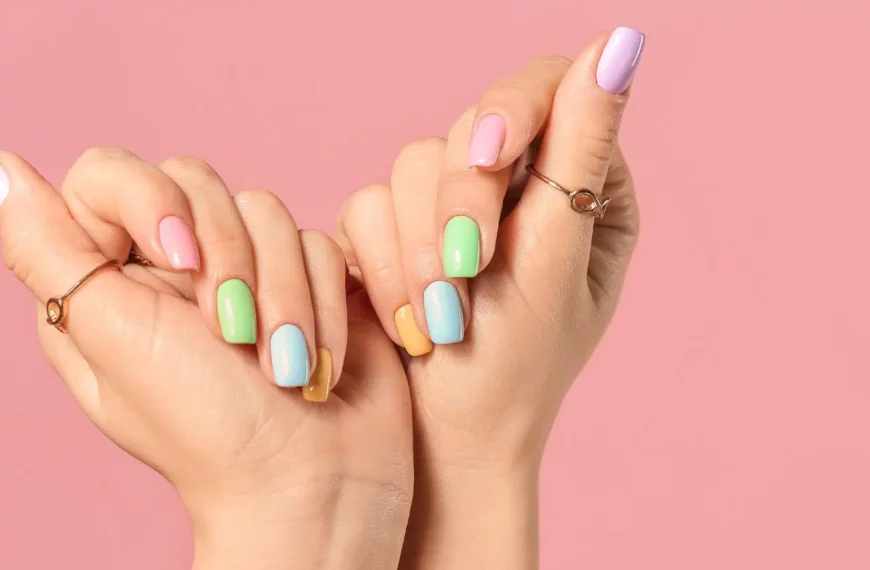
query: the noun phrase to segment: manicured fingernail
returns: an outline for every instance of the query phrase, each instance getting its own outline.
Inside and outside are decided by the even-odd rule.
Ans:
[[[433,349],[433,343],[420,330],[415,321],[411,304],[406,304],[397,310],[394,317],[395,322],[401,342],[407,353],[411,356],[419,356],[427,354]]]
[[[424,305],[430,337],[434,344],[439,345],[459,343],[464,339],[464,323],[462,309],[458,291],[454,285],[445,281],[435,281],[424,290]]]
[[[307,385],[309,381],[310,367],[308,347],[303,333],[299,327],[288,324],[279,327],[272,335],[270,342],[272,365],[275,382],[281,387],[299,387]]]
[[[455,216],[449,220],[445,228],[443,242],[443,265],[446,277],[474,277],[478,274],[480,257],[480,230],[478,224],[472,219],[466,216]]]
[[[0,206],[4,202],[7,197],[9,193],[10,186],[8,177],[4,170],[0,166]]]
[[[500,115],[492,114],[480,119],[472,135],[469,148],[469,167],[480,166],[493,166],[497,160],[505,140],[506,127],[504,119]]]
[[[635,73],[643,51],[646,37],[639,31],[625,27],[620,27],[613,31],[600,57],[597,69],[596,77],[598,85],[609,92],[615,94],[621,94],[627,89]]]
[[[175,216],[166,216],[159,224],[159,239],[164,252],[173,268],[183,270],[196,270],[199,266],[199,253],[195,237],[192,231],[185,221]]]
[[[325,402],[328,398],[332,382],[333,368],[332,356],[330,351],[320,347],[317,352],[317,364],[308,385],[302,388],[303,398],[308,401],[315,402]]]
[[[252,293],[247,284],[239,279],[230,279],[219,286],[217,294],[217,307],[220,326],[223,337],[229,344],[255,344],[257,336],[256,310]]]

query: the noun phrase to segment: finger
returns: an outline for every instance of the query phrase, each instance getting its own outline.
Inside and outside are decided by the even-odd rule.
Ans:
[[[437,201],[439,174],[445,159],[446,144],[444,140],[432,138],[417,141],[404,148],[395,161],[391,178],[391,188],[407,289],[415,319],[434,344],[455,344],[463,341],[469,308],[467,281],[463,279],[447,278],[436,243],[439,234],[434,213]]]
[[[468,168],[466,163],[467,141],[473,125],[474,109],[468,109],[452,127],[448,138],[442,169],[439,176],[435,214],[438,241],[441,245],[443,271],[446,276],[457,278],[473,278],[488,265],[495,251],[500,211],[511,173],[510,169],[491,171]]]
[[[267,191],[245,191],[236,196],[235,200],[252,245],[255,263],[260,334],[259,348],[260,360],[264,373],[278,385],[284,387],[300,387],[308,384],[312,367],[316,365],[314,317],[298,229],[294,220],[284,204],[278,197]]]
[[[477,106],[472,129],[462,134],[467,157],[465,165],[495,171],[507,168],[519,157],[537,136],[547,121],[555,92],[571,64],[569,59],[562,57],[550,57],[537,60],[528,65],[518,73],[499,82],[487,91]]]
[[[345,283],[345,278],[347,270],[342,252],[338,245],[327,235],[316,231],[304,230],[299,233],[307,279],[311,296],[314,317],[317,352],[317,362],[308,385],[303,388],[303,395],[306,400],[318,402],[326,401],[330,391],[336,384],[341,376],[347,347],[347,320],[348,314]]]
[[[75,283],[107,260],[95,243],[71,216],[63,199],[37,171],[22,159],[10,153],[0,152],[0,238],[6,264],[31,291],[43,306],[50,298],[59,297]],[[153,326],[155,301],[154,291],[125,278],[120,271],[107,269],[87,280],[64,303],[64,326],[81,354],[94,367],[105,370],[121,364],[128,365],[140,361],[135,328],[126,325],[132,321],[145,328]],[[71,383],[72,393],[77,396],[82,392]],[[58,342],[63,343],[61,332],[51,329],[59,337]]]
[[[198,303],[213,331],[230,344],[257,344],[257,311],[253,293],[256,289],[253,253],[247,231],[228,189],[218,174],[206,163],[198,159],[177,157],[165,161],[160,167],[178,186],[186,196],[191,209],[200,250],[201,270],[192,275]]]
[[[415,318],[407,290],[391,191],[387,185],[374,185],[357,192],[346,201],[339,215],[337,241],[347,243],[343,247],[347,259],[351,260],[358,268],[370,300],[383,328],[394,342],[403,347],[412,356],[420,356],[431,352],[433,344],[422,332]]]
[[[106,258],[126,260],[134,240],[145,257],[162,269],[194,271],[199,268],[199,251],[192,229],[192,216],[185,195],[169,177],[125,149],[96,148],[85,152],[74,164],[61,187],[61,192],[74,218],[92,238]]]
[[[567,73],[557,91],[551,115],[536,163],[537,170],[567,189],[586,189],[600,197],[612,158],[623,111],[628,98],[626,91],[639,61],[644,44],[644,35],[628,28],[618,28],[609,37],[601,36],[584,51]],[[574,212],[566,196],[537,178],[531,177],[519,204],[502,230],[517,236],[512,254],[517,262],[532,265],[525,273],[529,279],[537,279],[557,269],[564,275],[586,275],[594,219],[591,215]]]
[[[618,145],[614,151],[603,191],[611,200],[604,218],[595,220],[588,271],[589,287],[596,305],[605,310],[611,310],[615,308],[638,237],[640,222],[634,184],[625,159]]]

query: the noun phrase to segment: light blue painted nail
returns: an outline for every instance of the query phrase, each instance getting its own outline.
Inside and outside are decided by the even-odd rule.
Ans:
[[[433,343],[439,345],[459,343],[464,339],[464,324],[462,308],[458,292],[454,285],[445,281],[435,281],[424,290],[424,306],[430,337]]]
[[[8,177],[4,170],[0,166],[0,206],[3,203],[8,195],[10,186]]]
[[[270,342],[272,365],[274,377],[277,384],[283,387],[301,387],[308,385],[310,374],[309,354],[306,341],[301,329],[294,325],[286,324],[278,328],[271,336]]]

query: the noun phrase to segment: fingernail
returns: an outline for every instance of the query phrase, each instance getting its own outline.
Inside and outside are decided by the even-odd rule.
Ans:
[[[323,348],[319,348],[317,352],[317,364],[308,385],[302,388],[303,398],[308,401],[315,402],[325,402],[328,398],[332,382],[333,366],[331,352]]]
[[[289,324],[285,324],[276,329],[270,340],[270,344],[273,374],[277,385],[284,387],[299,387],[307,385],[309,381],[310,367],[308,347],[303,333],[299,327]]]
[[[445,228],[443,243],[443,265],[446,277],[475,277],[479,272],[480,249],[480,230],[478,224],[468,216],[455,216],[449,220]]]
[[[460,343],[464,337],[464,325],[462,309],[458,291],[454,285],[445,281],[435,281],[424,290],[424,305],[431,341],[437,345]]]
[[[219,286],[217,294],[217,304],[219,321],[222,334],[226,342],[233,344],[256,344],[257,333],[256,312],[253,296],[250,289],[246,283],[239,279],[230,279]]]
[[[407,353],[411,356],[419,356],[427,354],[433,349],[433,345],[429,338],[426,337],[418,327],[414,318],[412,307],[409,303],[398,309],[394,316],[395,322],[401,342]]]
[[[7,197],[9,193],[10,186],[8,177],[4,170],[0,166],[0,206],[4,202]]]
[[[643,51],[646,37],[639,31],[625,27],[620,27],[613,31],[600,57],[597,69],[596,77],[598,85],[607,91],[614,94],[621,94],[627,89],[635,73]]]
[[[478,123],[471,138],[469,149],[469,167],[480,166],[490,166],[495,165],[505,140],[506,127],[504,119],[500,115],[492,114],[483,117]]]
[[[159,224],[159,236],[161,245],[172,267],[176,269],[187,270],[196,270],[199,266],[199,253],[195,237],[192,231],[185,221],[175,216],[166,216]]]

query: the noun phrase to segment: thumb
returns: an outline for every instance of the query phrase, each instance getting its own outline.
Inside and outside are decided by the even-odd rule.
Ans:
[[[51,299],[62,299],[74,284],[108,261],[83,229],[72,219],[64,201],[49,183],[28,163],[14,154],[0,151],[0,240],[6,265],[33,293],[40,303],[45,304]],[[126,278],[119,269],[119,264],[106,267],[88,279],[60,305],[53,305],[72,340],[86,360],[94,367],[103,369],[115,362],[135,362],[138,358],[133,349],[136,345],[129,337],[135,332],[124,323],[137,322],[146,330],[154,316],[154,292]]]

